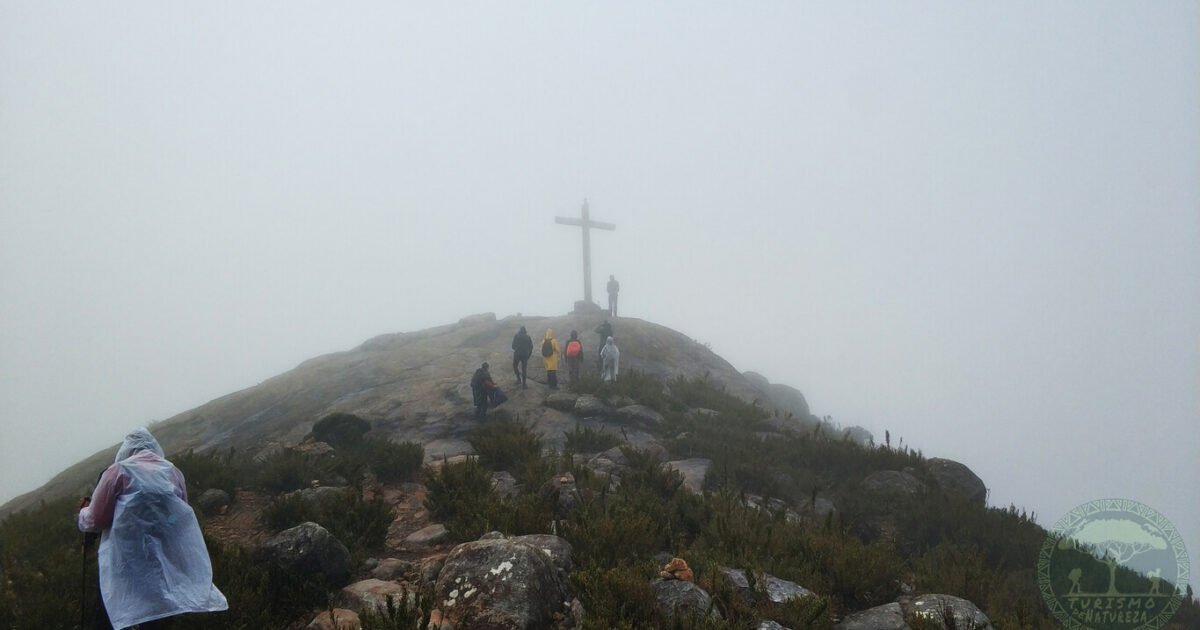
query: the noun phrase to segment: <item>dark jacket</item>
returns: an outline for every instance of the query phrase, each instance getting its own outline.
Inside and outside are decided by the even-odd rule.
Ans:
[[[524,359],[530,358],[533,352],[533,342],[531,338],[526,332],[525,328],[521,327],[514,337],[512,343],[512,348],[516,357]]]
[[[612,327],[609,322],[604,322],[594,330],[601,337],[601,348],[606,342],[608,337],[614,336]]]
[[[495,386],[491,379],[490,372],[481,367],[475,371],[470,382],[470,386],[472,390],[474,404],[477,406],[485,406],[488,400],[489,390],[493,389]]]

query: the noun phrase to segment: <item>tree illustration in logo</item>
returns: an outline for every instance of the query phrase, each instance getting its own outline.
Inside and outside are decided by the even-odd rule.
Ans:
[[[1109,585],[1106,595],[1119,595],[1115,584],[1117,566],[1124,565],[1140,554],[1153,550],[1166,550],[1169,544],[1151,526],[1124,519],[1101,519],[1087,522],[1071,535],[1063,538],[1059,544],[1061,548],[1075,546],[1092,554],[1109,568]]]

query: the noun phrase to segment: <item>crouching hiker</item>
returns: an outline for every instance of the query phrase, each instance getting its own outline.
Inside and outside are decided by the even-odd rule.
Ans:
[[[618,348],[615,343],[614,339],[610,335],[607,339],[605,346],[601,349],[602,369],[602,379],[606,382],[615,382],[619,369],[619,359],[620,353]]]
[[[485,362],[474,373],[470,383],[475,409],[474,417],[479,418],[484,417],[491,401],[493,392],[498,391],[491,377],[489,370],[489,364]]]
[[[188,504],[185,481],[181,472],[166,459],[159,443],[145,428],[138,428],[127,435],[117,453],[115,461],[102,475],[91,497],[82,499],[77,520],[79,530],[99,534],[98,563],[102,599],[114,630],[119,630],[140,624],[142,629],[157,628],[168,618],[187,613],[217,612],[229,609],[226,598],[212,583],[212,567],[196,516]]]

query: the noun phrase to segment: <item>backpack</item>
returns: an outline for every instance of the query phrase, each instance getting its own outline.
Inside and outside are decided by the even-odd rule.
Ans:
[[[550,358],[554,353],[554,346],[552,340],[548,338],[543,341],[541,352],[543,357]]]
[[[580,356],[582,352],[581,343],[577,340],[572,340],[567,343],[566,352],[566,356],[569,358],[574,358]]]

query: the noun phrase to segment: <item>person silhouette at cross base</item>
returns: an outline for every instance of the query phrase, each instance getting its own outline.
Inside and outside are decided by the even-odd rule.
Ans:
[[[608,307],[610,317],[617,318],[618,302],[618,296],[620,288],[620,283],[616,280],[614,275],[610,275],[610,279],[607,284],[608,302],[609,306]]]
[[[167,460],[159,443],[145,428],[138,428],[126,435],[113,464],[105,470],[91,496],[82,500],[77,518],[78,528],[84,532],[100,532],[98,559],[101,597],[114,630],[120,630],[140,624],[142,628],[164,627],[165,619],[188,613],[216,612],[229,609],[227,600],[212,582],[212,565],[195,513],[188,504],[185,480],[181,472]]]
[[[517,381],[523,387],[527,387],[527,365],[533,351],[533,342],[531,338],[527,333],[525,326],[521,326],[518,331],[514,336],[512,343],[513,357],[513,370],[516,375]]]

